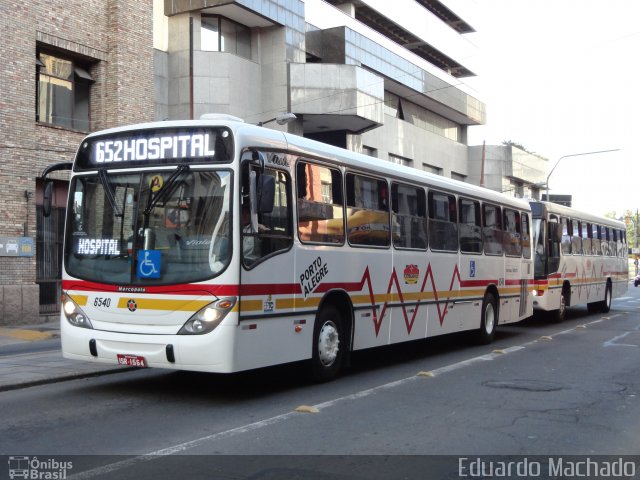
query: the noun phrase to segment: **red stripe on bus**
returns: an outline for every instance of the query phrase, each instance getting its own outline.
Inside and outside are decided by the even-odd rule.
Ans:
[[[259,295],[268,295],[291,294],[302,294],[301,286],[298,284],[245,284],[240,286],[240,295],[246,296]]]
[[[142,286],[112,285],[80,280],[63,280],[62,285],[63,290],[78,290],[102,292],[109,292],[127,294],[163,294],[186,295],[202,294],[202,292],[218,296],[238,296],[240,290],[238,285],[222,285],[200,284],[182,284],[167,286]]]

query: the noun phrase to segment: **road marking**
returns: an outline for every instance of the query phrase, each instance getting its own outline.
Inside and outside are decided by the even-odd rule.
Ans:
[[[633,347],[637,347],[640,345],[632,344],[617,343],[617,341],[628,336],[629,334],[633,333],[632,331],[626,332],[602,343],[604,347],[618,346]],[[640,324],[632,329],[635,331],[640,331]]]
[[[300,415],[299,406],[296,410],[249,424],[213,434],[121,461],[106,465],[68,476],[69,480],[83,480],[111,473],[140,464],[151,461],[164,456],[176,454],[210,441],[217,441],[273,425],[281,423]],[[487,354],[465,360],[433,370],[401,379],[311,406],[304,406],[305,413],[311,412],[315,413],[347,401],[357,400],[371,395],[378,392],[391,389],[401,385],[416,381],[425,376],[434,377],[480,362],[490,361],[508,354],[524,349],[524,345],[505,348],[501,354],[493,353]]]
[[[638,345],[630,344],[617,343],[617,341],[628,336],[628,335],[633,332],[626,332],[623,334],[615,337],[603,343],[603,347],[617,346],[634,347],[638,347]]]

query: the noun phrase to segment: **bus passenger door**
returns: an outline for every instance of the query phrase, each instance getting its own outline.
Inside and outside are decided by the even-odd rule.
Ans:
[[[293,317],[288,315],[293,309],[295,296],[298,288],[294,276],[292,184],[287,159],[282,153],[247,151],[242,168],[238,212],[240,218],[236,223],[238,231],[236,247],[240,257],[240,322],[237,340],[239,344],[237,363],[241,369],[295,361],[306,358],[309,350],[307,342],[302,340],[295,330]]]

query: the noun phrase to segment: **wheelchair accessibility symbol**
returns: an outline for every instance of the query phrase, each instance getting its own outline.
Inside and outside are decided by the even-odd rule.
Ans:
[[[160,278],[161,260],[161,252],[158,250],[140,250],[138,253],[138,261],[137,276],[140,278]]]

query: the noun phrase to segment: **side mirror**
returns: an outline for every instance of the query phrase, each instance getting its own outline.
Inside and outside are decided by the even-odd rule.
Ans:
[[[264,174],[260,176],[260,182],[259,189],[257,193],[257,197],[259,202],[258,209],[258,213],[270,213],[273,211],[275,196],[275,177]]]
[[[54,182],[50,180],[47,180],[44,185],[43,198],[43,215],[45,218],[49,217],[51,213]]]
[[[73,162],[63,162],[47,166],[43,171],[41,175],[45,182],[44,184],[43,197],[43,213],[44,217],[50,216],[51,211],[54,186],[54,182],[51,180],[47,180],[47,177],[51,172],[65,170],[71,170],[73,166]]]

